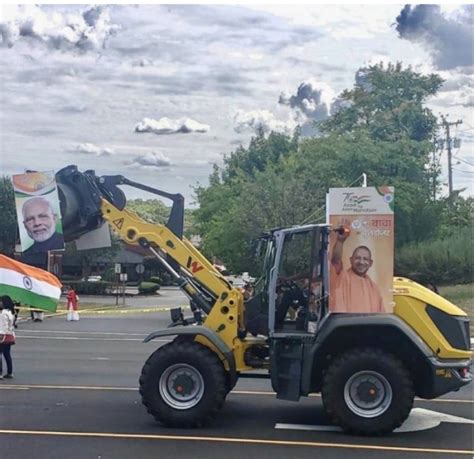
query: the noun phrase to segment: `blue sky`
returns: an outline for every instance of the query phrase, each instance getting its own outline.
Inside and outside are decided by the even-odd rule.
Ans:
[[[407,10],[403,29],[397,30],[397,19],[405,5],[291,6],[144,5],[138,6],[28,5],[0,7],[0,174],[22,173],[25,169],[58,170],[67,164],[76,164],[83,169],[95,169],[98,174],[122,174],[133,180],[185,195],[188,204],[192,203],[192,187],[198,183],[205,185],[213,163],[222,164],[223,157],[241,144],[246,145],[257,126],[289,133],[297,124],[309,126],[311,121],[327,116],[337,96],[343,89],[353,87],[356,70],[369,63],[400,61],[423,73],[438,72],[446,81],[439,95],[429,103],[435,114],[449,114],[449,120],[464,120],[454,133],[462,140],[461,148],[455,150],[454,188],[468,187],[467,194],[472,194],[474,124],[472,106],[472,26],[472,10],[462,6]],[[446,154],[442,157],[443,171],[446,177]],[[132,191],[130,197],[145,196]]]

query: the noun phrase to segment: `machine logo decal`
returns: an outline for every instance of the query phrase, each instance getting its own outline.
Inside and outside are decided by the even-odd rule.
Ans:
[[[204,269],[205,268],[196,261],[193,261],[191,257],[188,257],[187,265],[186,265],[188,269],[190,268],[193,274],[199,271]]]

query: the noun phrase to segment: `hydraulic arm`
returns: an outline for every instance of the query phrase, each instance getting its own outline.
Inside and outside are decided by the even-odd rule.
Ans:
[[[195,322],[199,324],[205,321],[206,327],[216,332],[231,350],[239,347],[239,330],[243,330],[243,297],[241,292],[233,287],[220,273],[183,235],[184,201],[181,195],[170,194],[129,180],[120,175],[97,177],[93,171],[79,172],[76,166],[68,166],[57,173],[66,240],[71,240],[100,226],[106,221],[120,238],[126,243],[141,246],[157,257],[189,298]],[[147,222],[134,213],[126,209],[126,197],[117,185],[128,185],[172,200],[173,204],[169,220],[166,225]]]

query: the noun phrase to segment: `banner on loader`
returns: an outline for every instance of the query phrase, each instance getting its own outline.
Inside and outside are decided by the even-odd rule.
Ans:
[[[393,312],[394,226],[394,187],[362,187],[358,188],[331,188],[327,197],[328,221],[334,228],[342,227],[341,232],[331,232],[329,257],[330,269],[329,308],[331,312],[362,313]]]

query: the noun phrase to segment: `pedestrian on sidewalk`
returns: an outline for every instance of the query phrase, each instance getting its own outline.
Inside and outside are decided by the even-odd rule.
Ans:
[[[67,300],[67,321],[79,321],[78,303],[79,297],[71,286],[69,286],[68,291],[66,296]]]
[[[30,311],[31,319],[35,322],[43,322],[44,318],[44,312],[40,310],[36,309],[31,309]]]
[[[13,365],[11,355],[11,346],[15,343],[14,320],[14,304],[12,300],[9,296],[2,296],[0,299],[0,380],[4,378],[10,379],[13,378]],[[7,367],[7,374],[3,377],[3,358],[5,359]]]

